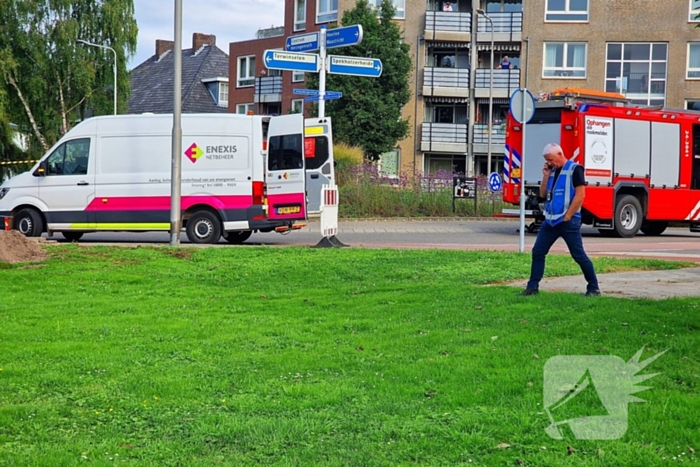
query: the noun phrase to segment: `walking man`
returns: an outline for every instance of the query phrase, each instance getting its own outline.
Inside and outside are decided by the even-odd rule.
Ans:
[[[541,227],[532,251],[531,275],[526,289],[518,295],[526,296],[539,294],[539,283],[543,277],[545,266],[545,257],[556,240],[561,237],[565,240],[571,255],[580,267],[587,282],[586,296],[599,296],[600,292],[594,267],[584,250],[581,234],[581,217],[580,210],[585,196],[585,180],[583,167],[569,160],[564,156],[562,148],[558,144],[550,143],[544,149],[543,154],[545,162],[542,172],[543,179],[540,185],[540,199],[545,200],[545,221]]]

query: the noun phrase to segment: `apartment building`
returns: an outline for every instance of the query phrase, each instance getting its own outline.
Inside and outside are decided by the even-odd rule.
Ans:
[[[395,151],[382,157],[381,165],[386,174],[411,173],[434,173],[440,170],[482,174],[500,170],[505,136],[504,125],[512,92],[524,85],[536,96],[564,87],[583,88],[620,92],[637,104],[700,109],[700,31],[696,17],[700,12],[700,0],[669,0],[662,2],[647,0],[406,0],[393,0],[396,11],[395,19],[402,29],[415,64],[410,83],[413,97],[402,113],[411,121],[412,135],[398,143]],[[282,113],[303,110],[303,101],[293,94],[292,88],[306,86],[303,73],[279,72],[264,74],[261,56],[266,48],[283,48],[286,36],[319,30],[322,24],[331,24],[340,20],[343,11],[354,8],[356,0],[286,0],[284,26],[275,37],[230,44],[230,76],[238,78],[230,90],[229,112]],[[490,151],[491,167],[486,166]]]

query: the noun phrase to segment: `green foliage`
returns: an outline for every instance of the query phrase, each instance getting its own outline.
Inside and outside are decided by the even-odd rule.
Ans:
[[[341,187],[352,181],[352,174],[362,165],[364,158],[362,149],[360,148],[343,143],[334,143],[333,153],[336,164],[335,171],[337,184]]]
[[[23,0],[0,0],[0,75],[0,87],[8,98],[5,108],[7,119],[19,126],[19,130],[30,137],[30,151],[35,153],[44,151],[71,128],[74,122],[92,114],[111,114],[113,110],[113,72],[114,56],[111,51],[77,43],[78,39],[112,47],[117,52],[118,92],[119,103],[123,109],[128,98],[129,86],[126,67],[127,59],[136,51],[137,27],[134,15],[133,0],[79,0],[73,1]]]
[[[408,81],[412,68],[409,45],[404,41],[399,27],[393,20],[395,10],[390,0],[383,0],[380,10],[380,18],[377,18],[377,10],[370,6],[367,0],[358,0],[355,8],[344,13],[342,20],[344,26],[361,24],[364,32],[363,40],[359,45],[346,48],[332,49],[330,53],[349,56],[379,58],[383,64],[383,72],[379,78],[369,78],[328,74],[326,78],[326,90],[342,91],[343,97],[337,100],[326,102],[326,114],[333,118],[334,139],[348,144],[361,146],[369,159],[376,160],[383,153],[393,150],[398,142],[408,136],[410,131],[409,121],[402,117],[402,109],[409,102],[411,95]],[[309,80],[309,89],[318,89],[318,76],[312,75]]]
[[[693,298],[656,301],[604,297],[592,300],[572,294],[542,292],[538,297],[516,297],[514,287],[478,285],[528,277],[530,255],[490,252],[283,248],[123,248],[67,246],[51,247],[52,259],[38,268],[16,265],[0,273],[0,465],[63,466],[85,465],[234,466],[288,465],[293,466],[663,466],[684,451],[684,463],[696,464],[698,457],[686,448],[698,446],[699,381],[698,304]],[[555,355],[615,355],[627,360],[645,345],[644,357],[671,348],[643,373],[661,373],[645,384],[654,388],[639,395],[650,403],[629,405],[629,433],[618,441],[551,440],[544,431],[550,422],[543,409],[543,367]],[[593,259],[600,273],[618,267],[674,267],[662,261]],[[576,263],[567,255],[548,256],[547,275],[581,274]]]

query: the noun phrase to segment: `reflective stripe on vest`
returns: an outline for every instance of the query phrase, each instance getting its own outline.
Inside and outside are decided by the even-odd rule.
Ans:
[[[545,207],[545,219],[551,225],[555,225],[561,222],[564,216],[570,207],[571,201],[575,195],[575,190],[572,179],[573,173],[578,164],[569,160],[565,164],[556,180],[556,185],[553,187],[554,181],[552,177],[548,181],[547,192],[551,194],[551,200],[546,202]],[[561,193],[563,190],[563,204],[561,204]],[[575,216],[579,216],[580,209]]]

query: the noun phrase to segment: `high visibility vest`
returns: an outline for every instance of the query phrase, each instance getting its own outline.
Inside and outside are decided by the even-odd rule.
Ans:
[[[575,188],[573,185],[573,173],[578,164],[569,160],[564,165],[556,181],[556,185],[554,187],[554,177],[550,176],[547,187],[547,199],[545,203],[545,221],[553,226],[563,222],[564,215],[568,210],[575,195]],[[580,218],[580,208],[573,216]]]

